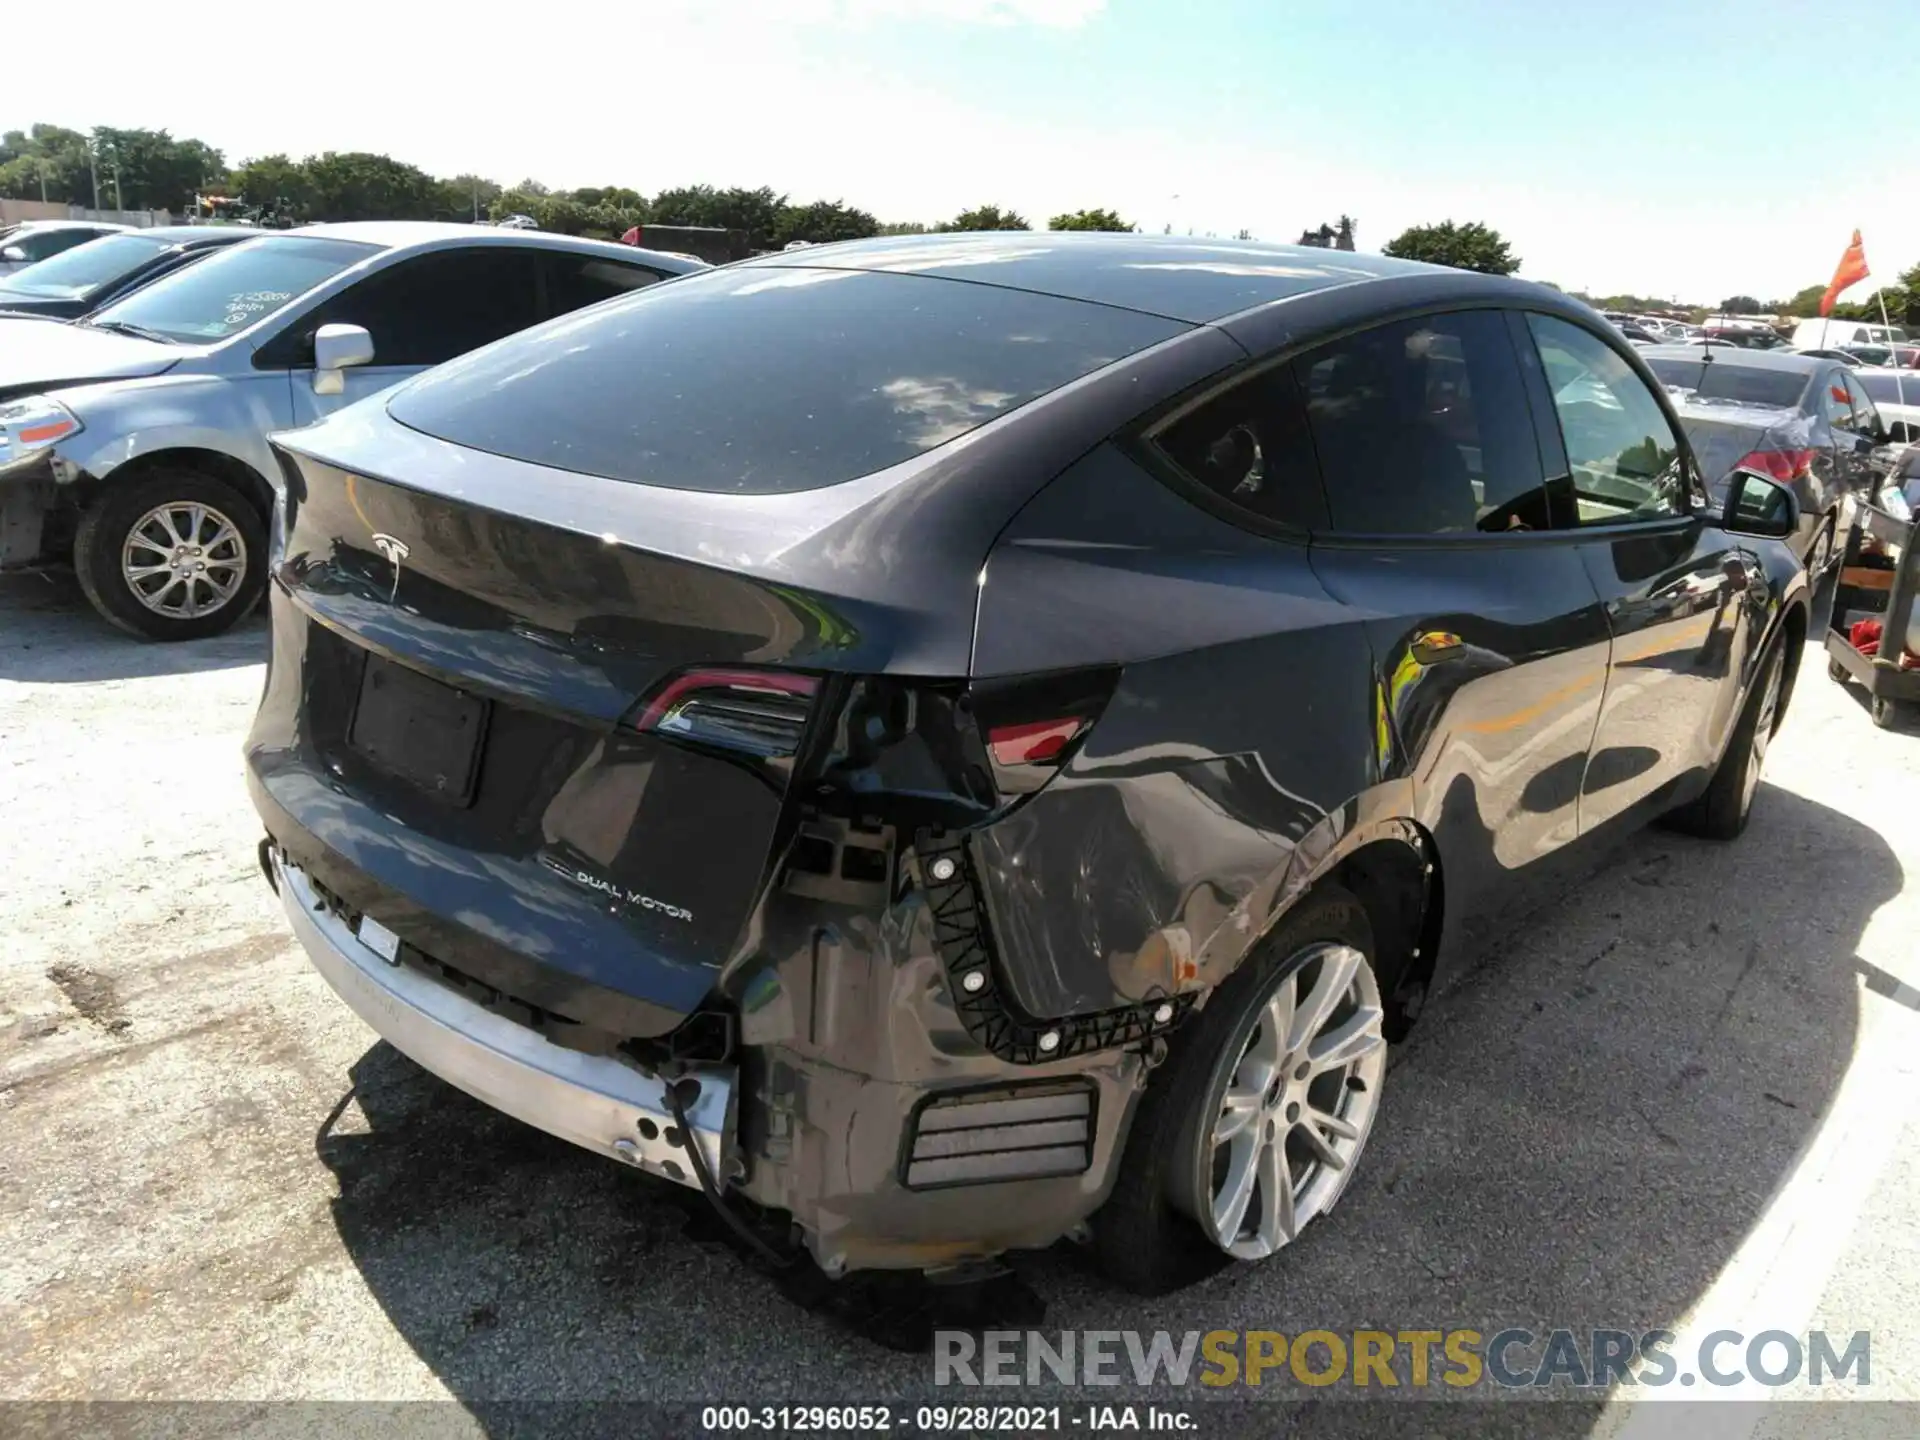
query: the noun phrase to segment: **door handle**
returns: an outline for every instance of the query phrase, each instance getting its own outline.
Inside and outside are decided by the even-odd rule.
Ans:
[[[1465,648],[1460,637],[1453,632],[1429,631],[1417,635],[1412,642],[1411,651],[1414,659],[1422,665],[1432,665],[1446,661],[1464,658]]]

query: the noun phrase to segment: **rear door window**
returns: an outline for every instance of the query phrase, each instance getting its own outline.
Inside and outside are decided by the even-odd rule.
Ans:
[[[1867,437],[1873,437],[1883,433],[1882,421],[1873,401],[1866,393],[1855,375],[1843,372],[1841,377],[1848,394],[1853,415],[1851,428],[1856,434]]]
[[[51,229],[53,230],[28,231],[13,238],[9,243],[21,249],[29,263],[36,263],[87,243],[99,237],[100,232],[82,229]]]
[[[552,321],[509,343],[442,367],[396,391],[387,408],[400,423],[458,444],[523,460],[628,482],[719,493],[760,494],[800,491],[842,482],[910,459],[1100,368],[1192,328],[1182,322],[1092,303],[943,278],[875,272],[748,266],[699,273]]]
[[[1304,405],[1292,367],[1282,363],[1242,381],[1171,419],[1153,434],[1152,443],[1183,475],[1239,517],[1304,530],[1325,529],[1329,517]]]
[[[1556,520],[1546,488],[1519,364],[1503,312],[1481,310],[1422,317],[1379,326],[1312,351],[1293,362],[1323,476],[1333,529],[1354,534],[1448,534],[1553,528]]]
[[[1653,391],[1621,354],[1592,332],[1557,317],[1531,313],[1526,317],[1551,393],[1571,477],[1578,523],[1583,526],[1670,518],[1688,513],[1689,486],[1684,449]]]
[[[655,284],[667,277],[659,271],[598,256],[552,252],[545,256],[547,284],[547,315],[560,315]]]
[[[1851,396],[1845,380],[1845,371],[1835,369],[1819,377],[1817,397],[1819,407],[1830,425],[1841,430],[1852,431],[1856,425]]]

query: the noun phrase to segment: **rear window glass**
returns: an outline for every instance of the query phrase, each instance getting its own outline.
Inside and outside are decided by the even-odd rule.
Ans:
[[[1659,380],[1670,389],[1702,399],[1789,409],[1797,407],[1810,379],[1803,373],[1746,367],[1717,357],[1712,362],[1663,358],[1652,358],[1647,362]]]
[[[1180,322],[1078,301],[932,277],[781,267],[752,267],[699,274],[556,320],[441,367],[395,392],[388,411],[403,424],[457,444],[557,468],[674,489],[751,494],[800,491],[837,483],[910,459],[1073,380],[1190,328]]]

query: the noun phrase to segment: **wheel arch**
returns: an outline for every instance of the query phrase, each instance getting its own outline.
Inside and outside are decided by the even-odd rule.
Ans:
[[[1400,782],[1377,788],[1329,815],[1295,847],[1294,859],[1257,931],[1227,965],[1209,964],[1221,982],[1250,957],[1285,918],[1321,888],[1332,883],[1352,893],[1365,908],[1374,935],[1376,972],[1387,1011],[1387,1038],[1401,1040],[1419,1014],[1435,976],[1444,916],[1445,875],[1440,852],[1430,832],[1411,817],[1411,785]]]
[[[1784,646],[1784,664],[1780,699],[1776,707],[1775,731],[1783,720],[1799,673],[1810,625],[1810,609],[1801,595],[1784,607],[1773,629]]]
[[[137,479],[168,468],[186,469],[229,484],[245,496],[264,523],[271,519],[275,493],[269,481],[249,462],[226,452],[188,444],[145,451],[128,459],[103,474],[91,475],[81,482],[76,494],[81,509],[90,508],[107,485]]]

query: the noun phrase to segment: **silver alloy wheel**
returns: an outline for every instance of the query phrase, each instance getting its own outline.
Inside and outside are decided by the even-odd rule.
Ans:
[[[1817,585],[1834,559],[1835,538],[1834,534],[1835,522],[1830,519],[1817,536],[1814,544],[1807,557],[1805,567],[1811,581]]]
[[[1352,945],[1326,943],[1308,947],[1304,959],[1288,968],[1268,996],[1221,1095],[1218,1115],[1206,1140],[1200,1219],[1210,1238],[1231,1256],[1249,1260],[1263,1259],[1293,1240],[1306,1224],[1336,1203],[1364,1146],[1377,1109],[1386,1061],[1380,993],[1367,958]]]
[[[1784,670],[1783,652],[1776,645],[1768,662],[1756,721],[1751,741],[1751,750],[1747,771],[1743,778],[1742,811],[1751,806],[1760,779],[1765,757],[1774,727]]]
[[[122,548],[122,577],[145,608],[170,619],[193,619],[218,611],[232,600],[245,580],[248,558],[245,540],[230,518],[217,509],[201,502],[173,501],[152,508],[129,529]]]

